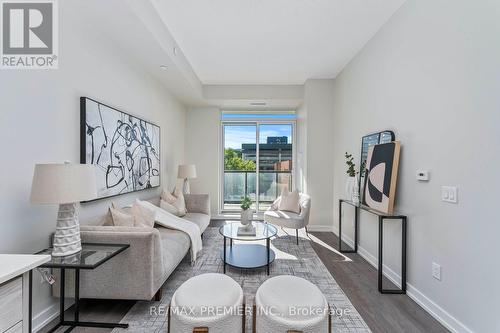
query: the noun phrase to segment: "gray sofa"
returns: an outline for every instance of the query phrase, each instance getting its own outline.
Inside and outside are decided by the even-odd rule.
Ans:
[[[89,271],[81,270],[80,297],[85,298],[110,299],[151,300],[155,295],[159,295],[160,288],[189,251],[190,245],[190,238],[184,232],[158,226],[152,228],[118,227],[112,225],[111,218],[109,212],[103,216],[92,220],[81,222],[81,234],[82,242],[91,243],[123,243],[130,244],[130,248],[113,258],[103,265],[94,270]],[[197,224],[203,234],[210,221],[210,200],[208,195],[188,194],[185,197],[188,214],[182,217]],[[158,197],[148,200],[156,205],[161,201]]]

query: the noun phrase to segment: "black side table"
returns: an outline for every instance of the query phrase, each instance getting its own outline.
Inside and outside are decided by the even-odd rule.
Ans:
[[[80,278],[80,269],[92,270],[98,267],[125,250],[131,246],[128,244],[109,244],[87,243],[82,243],[82,251],[74,255],[63,257],[52,257],[50,261],[40,266],[46,268],[59,268],[61,272],[60,277],[60,310],[59,323],[47,333],[53,332],[61,326],[70,326],[65,332],[69,332],[74,328],[78,326],[83,327],[112,328],[118,327],[121,328],[128,328],[128,324],[80,321],[79,316],[80,296],[79,298]],[[65,320],[64,316],[65,280],[65,273],[66,269],[75,269],[75,307],[74,320]],[[36,254],[51,254],[52,249],[50,248],[39,252]]]
[[[378,289],[381,294],[406,294],[406,285],[407,265],[406,261],[407,246],[406,242],[407,238],[407,216],[405,215],[383,213],[366,206],[360,204],[356,204],[349,200],[339,199],[339,251],[342,253],[357,253],[358,249],[358,229],[359,209],[377,216],[379,221],[378,244]],[[383,289],[383,223],[385,219],[400,220],[402,224],[402,232],[401,269],[401,289]],[[343,202],[355,208],[354,233],[354,249],[350,250],[342,250],[342,206]]]

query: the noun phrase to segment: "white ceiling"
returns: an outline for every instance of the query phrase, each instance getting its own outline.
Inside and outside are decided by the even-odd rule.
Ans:
[[[208,0],[153,0],[154,4],[167,27],[199,78],[203,84],[303,84],[308,78],[334,78],[400,6],[406,0]]]

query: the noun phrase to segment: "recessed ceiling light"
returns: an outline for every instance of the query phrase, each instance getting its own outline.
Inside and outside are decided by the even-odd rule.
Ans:
[[[250,105],[255,106],[264,106],[268,103],[264,102],[251,102]]]
[[[167,70],[168,67],[165,65],[160,65],[160,68],[163,70]]]

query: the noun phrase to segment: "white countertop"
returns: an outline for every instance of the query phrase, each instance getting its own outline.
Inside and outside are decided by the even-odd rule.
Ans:
[[[0,254],[0,284],[1,284],[32,269],[38,267],[38,266],[51,260],[51,255],[38,255],[16,254]]]

